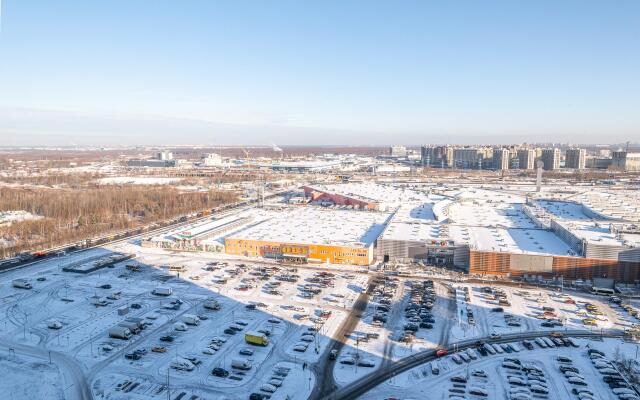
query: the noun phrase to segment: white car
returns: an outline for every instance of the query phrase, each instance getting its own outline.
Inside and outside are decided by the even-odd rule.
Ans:
[[[277,387],[273,385],[266,383],[268,384],[264,384],[261,386],[261,390],[268,393],[274,393],[277,389]]]
[[[211,348],[206,348],[202,350],[202,353],[208,355],[214,355],[216,351],[217,350],[215,350]]]
[[[364,359],[362,359],[358,361],[357,365],[363,367],[368,367],[370,368],[375,367],[375,363],[373,361]]]
[[[353,365],[355,364],[355,360],[353,357],[349,356],[343,358],[339,361],[341,364],[348,365]]]
[[[275,378],[271,378],[267,383],[276,387],[281,387],[283,383],[283,380],[281,379]]]
[[[475,360],[479,357],[478,356],[475,350],[471,348],[468,348],[466,351],[467,356],[473,360]]]
[[[50,320],[47,325],[49,329],[52,329],[56,330],[61,329],[63,326],[61,322],[57,320]]]
[[[509,376],[508,379],[509,384],[524,386],[526,385],[526,383],[522,378],[514,376]]]
[[[502,367],[507,369],[520,370],[521,370],[522,367],[519,365],[515,363],[509,361],[505,361],[502,363]]]
[[[293,349],[294,351],[299,352],[305,352],[307,350],[307,346],[306,345],[298,344],[293,347]]]
[[[536,384],[530,386],[530,388],[531,392],[541,394],[546,394],[550,391],[547,388],[540,385],[534,385]]]
[[[179,331],[186,331],[187,329],[187,325],[181,322],[176,322],[174,325],[174,330]]]
[[[480,397],[487,397],[488,395],[488,391],[482,388],[476,387],[471,387],[469,390],[469,394]]]
[[[171,362],[170,367],[174,369],[186,371],[192,371],[195,367],[190,361],[183,358],[176,358]]]

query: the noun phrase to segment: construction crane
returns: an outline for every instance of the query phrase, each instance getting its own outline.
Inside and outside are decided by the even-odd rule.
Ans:
[[[244,147],[240,147],[240,148],[244,154],[245,156],[245,160],[248,160],[250,158],[250,154],[249,150],[245,149]]]

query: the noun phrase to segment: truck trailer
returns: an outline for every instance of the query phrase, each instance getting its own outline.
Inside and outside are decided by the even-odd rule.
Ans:
[[[269,342],[267,336],[264,334],[259,332],[253,331],[249,331],[245,333],[245,339],[246,343],[254,345],[263,346],[267,346]]]

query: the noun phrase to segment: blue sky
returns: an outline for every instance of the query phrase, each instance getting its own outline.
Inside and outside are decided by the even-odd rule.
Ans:
[[[111,0],[107,1],[49,0],[3,0],[0,40],[0,133],[6,144],[188,144],[356,144],[549,141],[600,142],[640,140],[640,1],[616,1],[316,1]]]

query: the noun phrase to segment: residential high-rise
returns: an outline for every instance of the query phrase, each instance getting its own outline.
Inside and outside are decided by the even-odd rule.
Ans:
[[[543,149],[541,155],[540,159],[543,163],[543,170],[554,170],[559,169],[560,165],[560,150],[557,148],[550,148],[546,149]]]
[[[565,157],[565,168],[581,169],[585,169],[586,157],[586,150],[579,148],[572,148],[566,150]]]
[[[530,170],[534,169],[535,163],[536,153],[535,155],[535,150],[531,149],[522,149],[518,150],[517,154],[519,166],[519,169],[523,169]]]
[[[505,170],[509,169],[509,165],[510,155],[509,149],[503,148],[494,149],[493,153],[493,157],[494,169],[499,170]]]
[[[481,153],[478,148],[470,147],[464,148],[455,148],[453,152],[454,164],[455,168],[468,169],[474,169],[481,165],[481,161],[482,157]]]
[[[165,150],[166,151],[157,152],[155,155],[155,159],[160,160],[166,161],[169,160],[173,160],[173,156],[172,152]]]
[[[406,157],[407,155],[407,150],[405,146],[401,145],[395,145],[390,147],[390,156],[395,157]]]
[[[421,160],[423,166],[429,166],[440,167],[444,168],[452,166],[453,160],[453,148],[450,146],[421,146]]]

